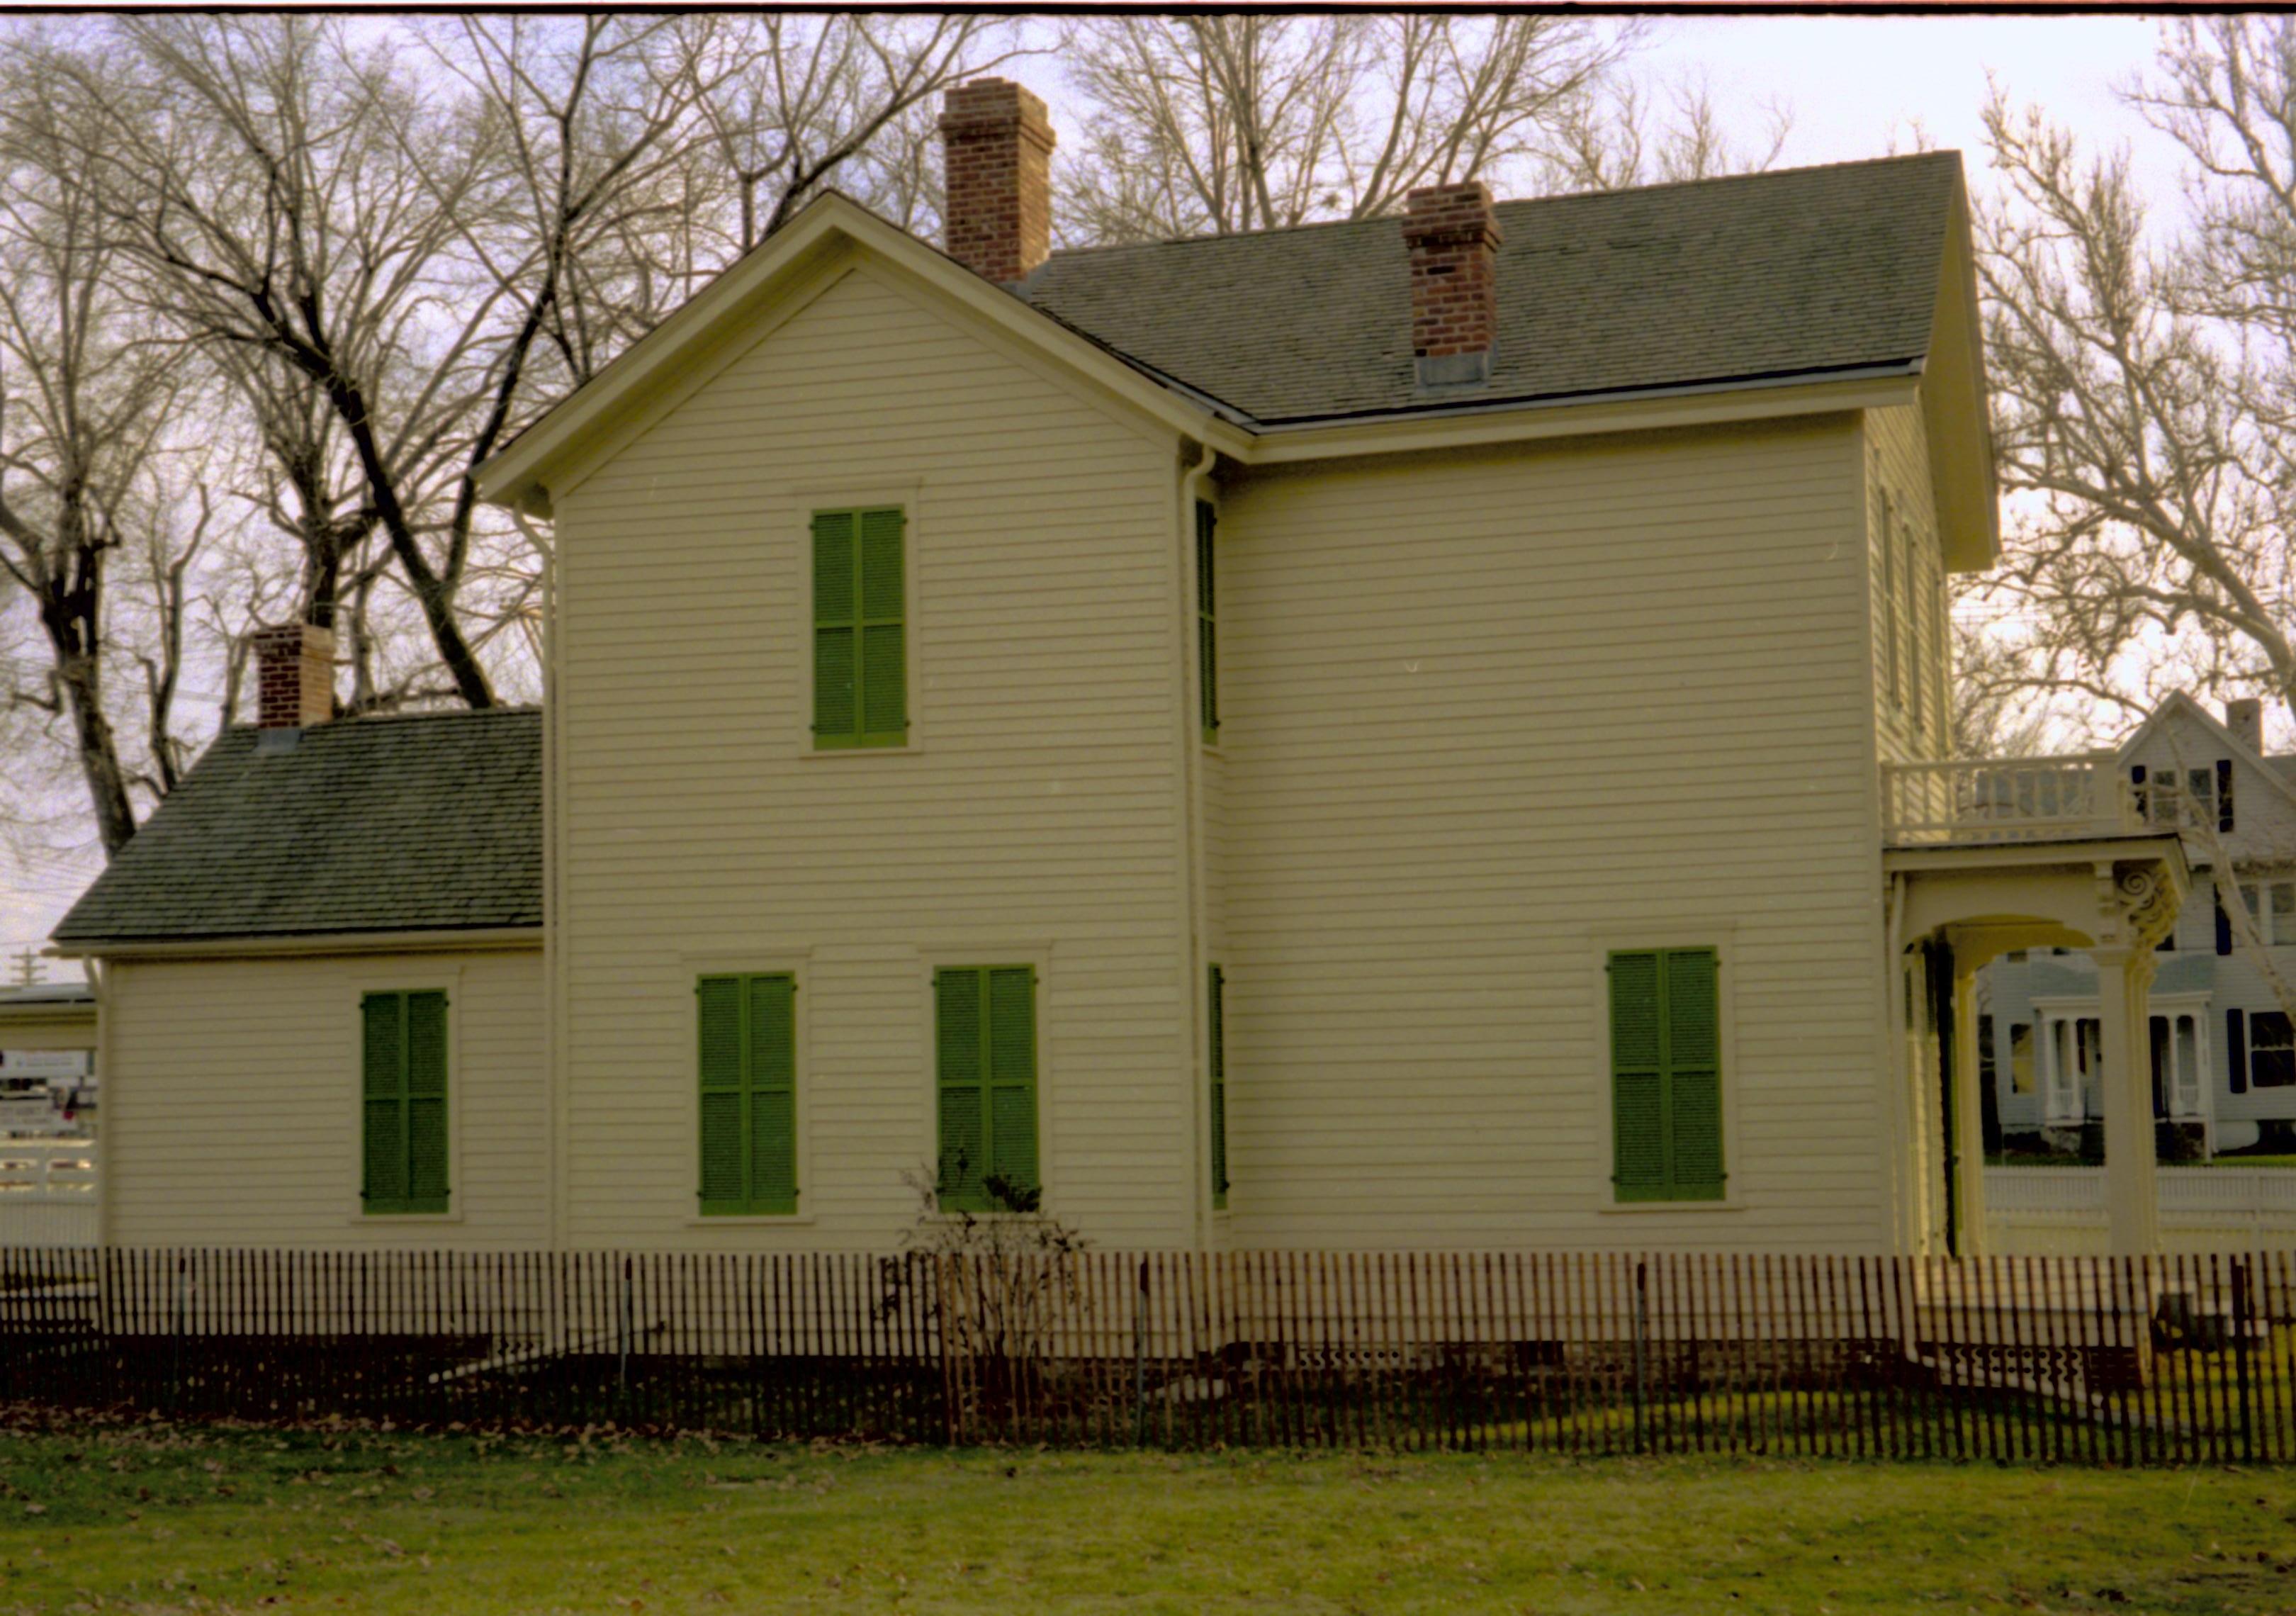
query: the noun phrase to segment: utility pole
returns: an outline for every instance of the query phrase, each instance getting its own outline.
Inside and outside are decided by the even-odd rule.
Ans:
[[[18,951],[12,957],[13,986],[29,987],[40,984],[45,979],[45,964],[32,947],[28,947]]]

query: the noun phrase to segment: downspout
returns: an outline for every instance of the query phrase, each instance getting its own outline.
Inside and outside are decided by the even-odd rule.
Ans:
[[[1218,452],[1208,443],[1200,446],[1200,459],[1179,478],[1177,517],[1180,691],[1178,734],[1182,763],[1183,854],[1185,864],[1182,916],[1185,931],[1183,1001],[1188,1007],[1189,1055],[1184,1069],[1190,1076],[1191,1147],[1186,1157],[1190,1162],[1191,1249],[1201,1252],[1208,1245],[1207,1217],[1212,1190],[1207,1180],[1209,1116],[1206,1058],[1205,941],[1201,931],[1205,912],[1201,741],[1194,685],[1201,659],[1193,654],[1195,572],[1195,506],[1202,493],[1202,482],[1217,464]]]
[[[94,1056],[99,1095],[94,1144],[97,1181],[97,1243],[100,1249],[113,1244],[115,1173],[112,1169],[111,1118],[119,1091],[112,1071],[111,1051],[112,1028],[111,970],[108,963],[90,956],[82,964],[95,999],[97,1021]]]
[[[565,864],[561,846],[559,709],[554,675],[555,628],[555,546],[538,536],[522,509],[509,507],[513,524],[542,561],[542,806],[545,849],[544,940],[545,1098],[548,1109],[545,1129],[545,1172],[548,1197],[544,1235],[545,1249],[564,1250],[569,1241],[564,1218],[568,1194],[560,1177],[568,1153],[562,1136],[569,1111],[566,1074],[562,1070],[562,1054],[569,1047],[562,1019],[568,997],[562,934],[563,907],[560,888]]]
[[[1909,1112],[1911,1074],[1901,1066],[1906,1048],[1903,961],[1901,956],[1906,884],[1903,873],[1889,874],[1884,945],[1887,1023],[1883,1042],[1885,1078],[1891,1090],[1887,1112],[1896,1136],[1890,1154],[1893,1210],[1898,1225],[1898,1239],[1900,1251],[1911,1250],[1917,1219],[1911,1198],[1914,1181],[1907,1155],[1915,1133],[1913,1115]]]

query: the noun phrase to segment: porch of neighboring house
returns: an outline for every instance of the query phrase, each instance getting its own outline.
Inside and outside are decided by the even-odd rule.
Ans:
[[[1891,1040],[1898,1100],[1901,1238],[1908,1250],[1977,1256],[1989,1250],[1976,972],[2010,950],[2062,947],[2087,952],[2098,970],[2093,1014],[2061,1017],[2068,1039],[2063,1071],[2075,1079],[2063,1106],[2095,1104],[2103,1145],[2103,1250],[2116,1256],[2148,1255],[2162,1247],[2153,1074],[2155,947],[2172,926],[2192,882],[2177,834],[2149,826],[2111,753],[2043,759],[1884,765],[1882,784],[1889,957],[1894,961]],[[2178,1070],[2172,1015],[2168,1071]]]
[[[97,1145],[85,1103],[102,1076],[80,1061],[70,1081],[84,1107],[75,1118],[55,1111],[48,1091],[58,1083],[56,1056],[93,1054],[99,1047],[97,998],[92,988],[79,982],[0,988],[0,1247],[94,1247],[98,1241],[100,1211]],[[6,1079],[12,1070],[33,1073],[39,1079],[19,1090]]]

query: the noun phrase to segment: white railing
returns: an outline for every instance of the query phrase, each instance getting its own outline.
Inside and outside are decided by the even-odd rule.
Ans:
[[[1985,843],[2056,839],[2070,835],[2131,833],[2144,829],[2135,796],[2112,753],[2099,753],[2051,758],[1884,764],[1882,770],[1883,840],[1898,844]]]
[[[2164,1244],[2170,1250],[2202,1249],[2266,1239],[2276,1244],[2296,1238],[2296,1169],[2162,1166],[2157,1169],[2159,1219]],[[2041,1255],[2074,1251],[2102,1237],[2106,1226],[2104,1169],[2096,1167],[1988,1167],[1985,1171],[1985,1211],[1997,1250]]]
[[[0,1246],[95,1246],[99,1234],[98,1185],[94,1144],[87,1139],[0,1138]]]

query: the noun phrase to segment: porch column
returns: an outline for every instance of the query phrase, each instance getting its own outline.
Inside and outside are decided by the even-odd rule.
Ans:
[[[1982,1112],[1982,1077],[1980,1073],[1975,965],[1968,962],[1976,956],[1956,947],[1952,983],[1954,1048],[1951,1055],[1954,1091],[1955,1149],[1959,1174],[1957,1191],[1957,1257],[1979,1257],[1987,1252]]]
[[[2155,1144],[2149,1072],[2149,987],[2157,963],[2151,947],[2140,945],[2091,949],[2097,966],[2103,1066],[2101,1080],[2104,1113],[2106,1194],[2109,1252],[2114,1256],[2145,1256],[2159,1251]]]

